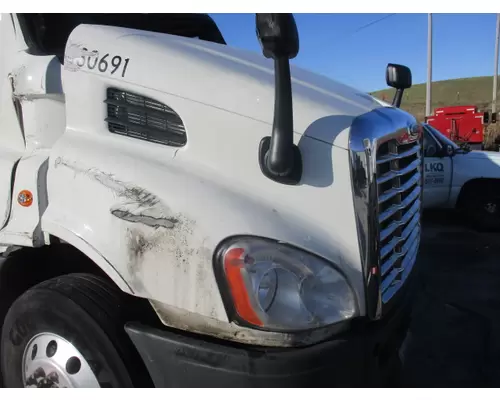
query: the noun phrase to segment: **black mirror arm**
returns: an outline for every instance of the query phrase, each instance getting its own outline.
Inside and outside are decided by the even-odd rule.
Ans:
[[[403,92],[405,90],[401,89],[397,89],[394,97],[392,105],[399,108],[401,104],[402,100]]]
[[[295,57],[299,49],[297,29],[292,14],[256,14],[257,34],[265,57],[274,59],[275,88],[274,115],[272,134],[263,138],[260,143],[258,157],[261,170],[266,177],[280,183],[294,185],[300,182],[302,174],[302,157],[299,148],[294,144],[292,88],[290,66],[289,59]]]
[[[284,184],[295,185],[300,181],[302,174],[302,156],[298,147],[293,142],[293,107],[290,68],[288,56],[275,58],[275,96],[273,130],[271,136],[264,137],[261,141],[259,148],[259,164],[264,175],[271,179]]]
[[[273,131],[270,142],[270,147],[267,156],[266,164],[272,173],[279,175],[285,175],[290,173],[291,166],[293,169],[293,116],[293,108],[289,59],[285,55],[274,60],[275,66],[275,95],[274,114]]]

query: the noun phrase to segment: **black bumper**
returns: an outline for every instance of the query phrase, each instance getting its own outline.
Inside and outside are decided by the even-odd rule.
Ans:
[[[215,342],[200,336],[186,335],[130,323],[125,328],[144,361],[156,387],[368,387],[384,387],[397,385],[399,369],[399,361],[398,352],[407,330],[409,319],[409,307],[407,301],[404,306],[398,307],[387,317],[380,321],[356,328],[348,333],[319,344],[301,348],[258,348],[223,342]]]

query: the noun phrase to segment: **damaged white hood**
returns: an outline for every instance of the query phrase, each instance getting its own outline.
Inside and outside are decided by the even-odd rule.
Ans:
[[[214,43],[169,35],[108,26],[81,25],[74,30],[67,43],[65,68],[75,68],[70,59],[77,60],[78,51],[101,56],[109,54],[109,59],[116,55],[129,60],[125,76],[116,75],[117,79],[143,86],[245,117],[272,125],[274,106],[274,72],[273,61],[258,53],[249,52]],[[338,135],[349,127],[354,118],[384,105],[369,95],[322,76],[297,67],[292,67],[294,118],[294,129],[299,134],[305,134],[332,144]],[[310,129],[312,124],[326,118],[331,120],[321,129]],[[90,69],[86,65],[78,68],[99,74],[99,68]],[[331,124],[337,126],[332,131]]]

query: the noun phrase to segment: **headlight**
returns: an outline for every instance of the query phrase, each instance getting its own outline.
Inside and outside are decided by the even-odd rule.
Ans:
[[[269,240],[251,237],[240,237],[225,242],[220,249],[215,267],[227,307],[238,322],[268,330],[279,331],[304,330],[324,326],[354,317],[357,313],[356,300],[353,292],[343,275],[331,264],[320,258],[301,250]]]

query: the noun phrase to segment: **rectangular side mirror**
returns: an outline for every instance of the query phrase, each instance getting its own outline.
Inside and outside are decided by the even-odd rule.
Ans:
[[[391,64],[391,63],[387,65],[386,74],[386,81],[388,86],[398,89],[402,89],[402,90],[410,88],[412,85],[412,77],[411,70],[407,66],[396,64]]]
[[[289,59],[293,59],[297,54],[299,50],[299,38],[296,23],[293,14],[289,13],[278,13],[262,14],[256,13],[256,30],[257,36],[262,48],[263,53],[266,58],[271,58],[276,59],[282,57]]]

